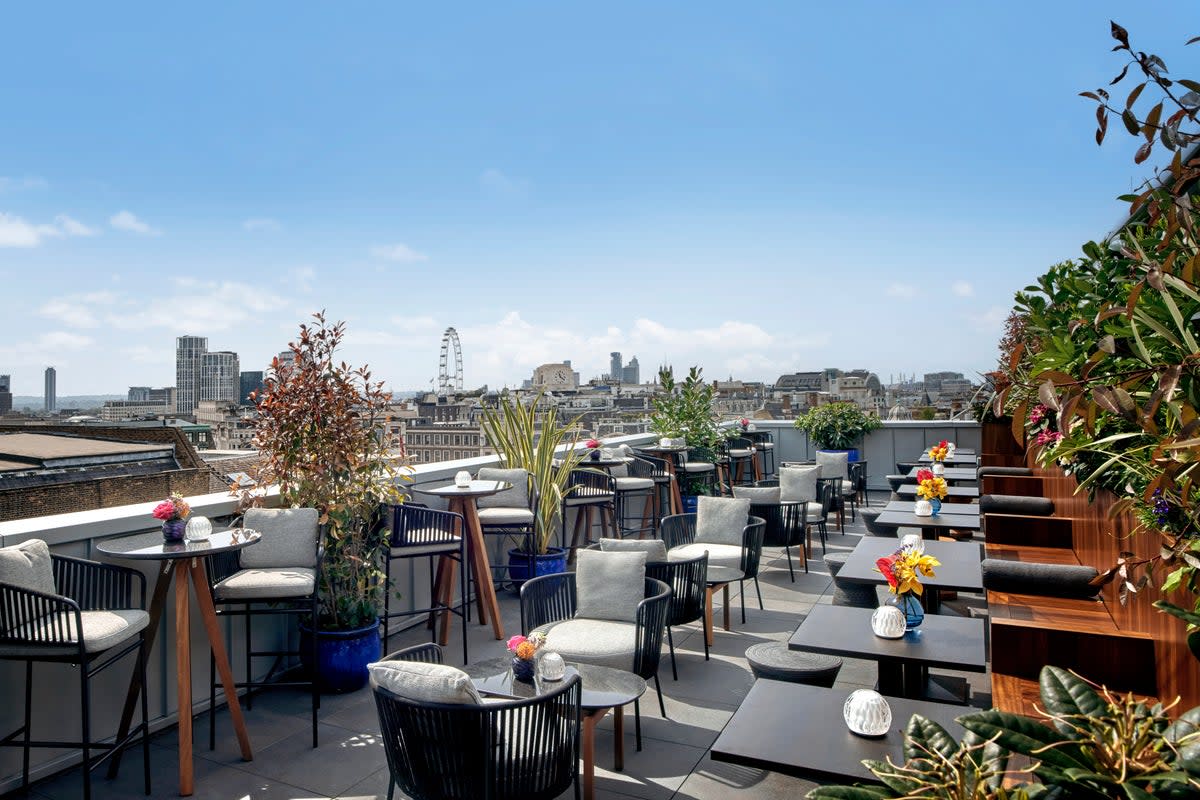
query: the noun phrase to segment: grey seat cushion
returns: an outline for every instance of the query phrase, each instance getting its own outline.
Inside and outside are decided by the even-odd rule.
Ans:
[[[782,502],[807,502],[817,499],[817,480],[820,476],[820,466],[792,466],[779,469],[779,479]]]
[[[995,559],[984,559],[981,564],[984,589],[990,590],[1068,598],[1090,598],[1095,596],[1099,589],[1088,584],[1098,576],[1098,571],[1090,566],[1008,561]]]
[[[477,498],[476,504],[478,509],[501,507],[529,507],[528,473],[525,469],[517,468],[506,469],[489,467],[479,469],[477,473],[477,480],[501,481],[511,483],[512,487],[496,494]]]
[[[398,660],[375,662],[367,665],[367,669],[376,684],[397,695],[416,702],[464,705],[477,705],[484,702],[471,680],[463,670],[447,665],[432,663]]]
[[[645,566],[648,555],[644,552],[579,550],[576,556],[576,618],[636,622],[638,606],[645,597]]]
[[[0,549],[0,583],[48,594],[57,594],[50,553],[45,541],[38,539],[32,539]]]
[[[841,478],[847,481],[849,477],[848,453],[842,452],[817,451],[815,459],[817,465],[821,470],[821,478]]]
[[[567,661],[575,661],[629,671],[633,671],[637,642],[637,627],[635,623],[610,620],[586,619],[575,618],[545,625],[535,629],[547,635],[545,648],[558,653]]]
[[[534,521],[534,513],[527,508],[519,507],[489,507],[478,509],[478,517],[482,525],[531,525]]]
[[[805,522],[821,522],[825,517],[825,512],[822,503],[816,502],[805,503]]]
[[[741,546],[744,539],[744,532],[749,520],[750,499],[741,498],[730,498],[706,496],[698,496],[697,501],[696,534],[693,541],[700,543],[724,544]]]
[[[662,563],[668,560],[666,544],[661,539],[626,539],[602,538],[599,540],[600,550],[607,552],[644,552],[647,557],[647,563]]]
[[[990,494],[981,496],[979,503],[980,514],[990,513],[1007,514],[1029,516],[1051,516],[1054,511],[1054,504],[1052,500],[1042,497],[1011,495],[996,495]]]
[[[749,458],[754,454],[754,450],[751,448],[738,448],[736,449],[732,449],[728,451],[728,455],[733,458]]]
[[[685,472],[694,473],[710,472],[715,470],[715,465],[710,462],[694,462],[688,461],[683,466]]]
[[[313,593],[315,586],[315,569],[302,567],[259,569],[243,569],[215,584],[213,588],[214,599],[223,601],[278,598],[307,597]]]
[[[121,643],[145,629],[150,621],[148,613],[140,609],[82,611],[80,615],[84,648],[87,653],[99,653]],[[60,613],[22,626],[12,633],[16,636],[65,638],[71,642],[79,642],[73,611]],[[0,645],[0,654],[14,656],[68,654],[77,651],[77,645],[55,646],[29,646],[18,644]]]
[[[773,487],[749,487],[735,486],[732,491],[735,498],[749,499],[752,505],[779,505],[781,501],[781,488],[777,486]]]
[[[263,536],[259,542],[240,551],[239,564],[244,568],[316,567],[317,540],[319,535],[318,512],[315,508],[264,509],[251,508],[244,514],[243,523],[245,528],[257,531]]]
[[[709,565],[725,566],[741,570],[743,547],[724,544],[698,543],[692,543],[671,548],[668,552],[668,561],[684,561],[697,558],[707,552]]]
[[[638,491],[652,489],[655,484],[654,480],[650,478],[632,477],[616,477],[615,480],[616,487],[618,491]]]

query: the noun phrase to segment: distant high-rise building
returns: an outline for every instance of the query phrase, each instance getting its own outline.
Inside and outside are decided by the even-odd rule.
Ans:
[[[133,386],[128,388],[127,397],[127,402],[149,402],[150,398],[151,387],[145,386]]]
[[[10,375],[0,375],[0,414],[6,413],[12,410],[12,404],[11,381]]]
[[[262,390],[264,385],[264,371],[242,371],[240,375],[239,404],[245,406],[250,406],[254,404],[248,397],[253,392],[258,392]]]
[[[240,379],[239,359],[236,353],[224,351],[206,353],[202,356],[200,393],[199,400],[222,402],[235,404],[239,403]]]
[[[168,407],[162,413],[174,413],[176,409],[176,392],[175,387],[154,388],[143,386],[137,386],[128,388],[127,403],[162,405]]]
[[[203,356],[207,351],[207,337],[182,336],[177,338],[176,367],[177,412],[181,414],[192,414],[200,398],[202,365]]]
[[[56,369],[52,366],[46,368],[45,372],[44,395],[44,410],[52,412],[57,410],[56,381]]]
[[[628,385],[635,385],[640,383],[640,366],[637,358],[635,355],[622,369],[620,375],[621,382]]]
[[[610,368],[609,377],[614,380],[622,380],[622,354],[619,352],[610,352]]]

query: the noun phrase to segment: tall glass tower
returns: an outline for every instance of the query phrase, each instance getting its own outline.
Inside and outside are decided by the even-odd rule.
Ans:
[[[207,337],[182,336],[177,338],[176,361],[176,390],[177,412],[181,414],[193,414],[200,398],[203,356],[207,351]]]
[[[44,410],[50,412],[57,411],[56,382],[56,369],[52,366],[46,368],[44,381]]]

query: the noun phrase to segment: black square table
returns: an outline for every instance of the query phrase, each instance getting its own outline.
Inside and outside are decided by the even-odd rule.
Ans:
[[[928,541],[923,543],[927,554],[934,556],[942,565],[935,568],[935,576],[920,578],[925,589],[922,598],[927,611],[936,613],[940,604],[939,590],[977,592],[983,591],[981,564],[983,546],[974,542],[954,542]],[[886,583],[885,577],[874,568],[876,560],[897,551],[900,542],[896,539],[877,537],[863,537],[852,552],[838,574],[838,580],[875,585]]]
[[[928,681],[928,668],[932,666],[981,673],[986,671],[986,652],[983,619],[929,615],[920,626],[896,640],[877,637],[870,628],[874,609],[818,604],[808,614],[789,640],[789,649],[871,660],[878,662],[878,689],[882,694],[917,699],[940,698],[940,686]]]
[[[948,484],[952,482],[978,482],[978,476],[976,468],[965,468],[947,467],[942,477],[946,480]],[[906,477],[915,478],[918,471],[930,469],[929,465],[922,465],[911,468]]]
[[[948,503],[943,500],[939,515],[946,515],[979,517],[980,513],[978,503]],[[916,500],[894,500],[887,503],[882,513],[896,512],[909,514],[913,513]]]
[[[966,454],[956,451],[954,455],[946,458],[943,463],[948,467],[953,467],[974,468],[978,466],[978,457],[972,454]],[[932,461],[927,451],[917,460],[923,463],[930,464]]]
[[[962,531],[977,531],[981,529],[981,519],[979,515],[958,513],[946,510],[947,504],[943,504],[942,510],[939,514],[931,516],[919,516],[911,512],[884,510],[876,519],[878,525],[917,528],[921,529],[923,538],[929,540],[936,539],[939,531],[957,530]]]
[[[894,763],[903,763],[904,730],[913,714],[919,714],[939,724],[958,740],[966,733],[954,720],[963,714],[963,707],[898,698],[887,698],[892,711],[892,725],[885,737],[867,738],[852,734],[844,724],[843,705],[851,689],[827,688],[759,678],[754,684],[711,748],[712,760],[778,772],[809,780],[836,782],[878,781],[861,762],[865,759],[884,761],[890,756]]]
[[[947,500],[954,502],[960,502],[964,499],[976,499],[980,497],[980,491],[978,486],[947,486],[948,495]],[[897,488],[896,493],[903,501],[912,498],[916,499],[916,484],[903,484]]]

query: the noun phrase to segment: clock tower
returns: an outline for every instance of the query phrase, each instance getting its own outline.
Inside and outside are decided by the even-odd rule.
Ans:
[[[532,385],[534,389],[553,391],[574,391],[578,388],[573,371],[569,362],[544,364],[538,367],[533,371]]]

